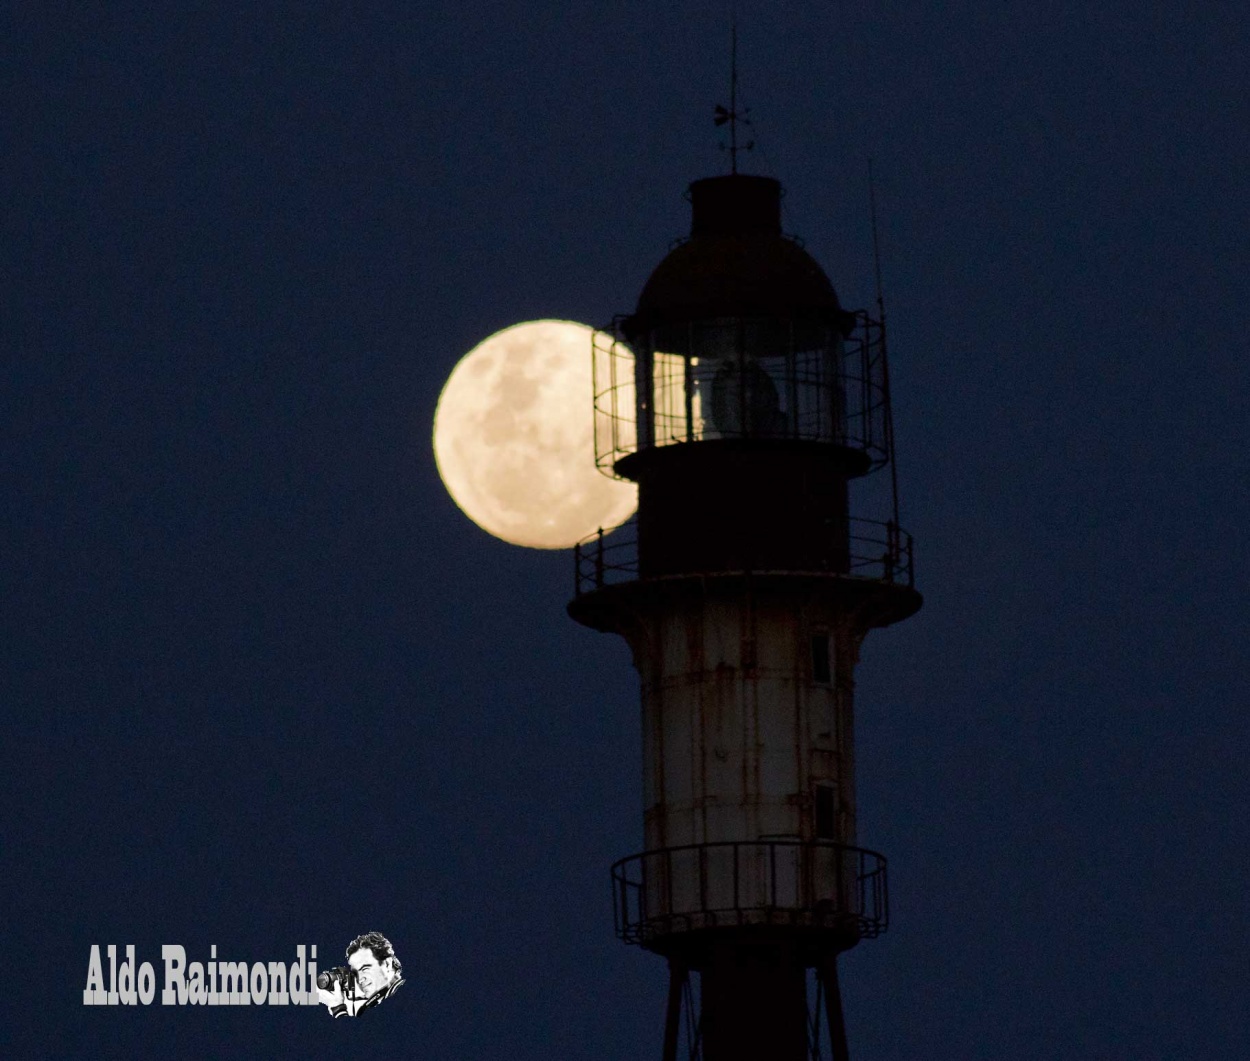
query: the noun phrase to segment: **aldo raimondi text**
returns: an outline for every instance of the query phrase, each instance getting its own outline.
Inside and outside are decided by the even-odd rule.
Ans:
[[[160,995],[161,1005],[317,1005],[317,946],[311,944],[307,958],[305,945],[295,947],[296,961],[287,965],[280,961],[256,962],[218,960],[216,945],[211,946],[208,962],[186,961],[186,949],[180,945],[162,945],[163,980]],[[106,950],[108,973],[106,982],[100,945],[91,947],[86,987],[83,993],[83,1005],[151,1005],[156,995],[156,972],[148,960],[136,966],[136,946],[126,945],[124,961],[117,965],[117,946],[110,944]]]

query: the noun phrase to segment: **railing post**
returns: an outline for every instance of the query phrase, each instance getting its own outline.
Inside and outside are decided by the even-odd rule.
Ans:
[[[620,922],[618,926],[618,934],[623,938],[627,935],[629,926],[628,893],[624,870],[619,878],[615,870],[612,875],[614,891],[619,886],[619,912]]]
[[[879,917],[882,930],[888,927],[889,918],[888,875],[886,864],[883,860],[879,860],[878,867],[880,877],[879,894],[880,892],[879,907],[880,912]]]
[[[707,884],[707,867],[708,845],[702,844],[698,846],[699,866],[699,901],[701,913],[706,914],[708,907]]]
[[[672,848],[666,848],[664,852],[665,856],[665,883],[667,903],[666,906],[666,914],[671,921],[674,915],[673,892],[672,853]]]
[[[604,532],[602,526],[598,530],[596,555],[595,572],[595,583],[596,589],[602,589],[604,584],[604,573],[603,542]]]
[[[867,856],[860,852],[857,857],[856,892],[856,908],[854,912],[861,921],[866,918],[869,911],[869,903],[868,898],[870,877],[872,894],[871,913],[874,921],[876,917],[877,904],[875,894],[876,883],[875,876],[875,868],[871,874],[866,870]]]
[[[640,867],[640,881],[637,893],[638,897],[638,917],[640,925],[645,923],[648,917],[647,902],[648,861],[645,855],[639,859]]]

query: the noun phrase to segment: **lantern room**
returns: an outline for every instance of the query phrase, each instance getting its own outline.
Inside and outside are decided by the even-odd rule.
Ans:
[[[612,333],[599,333],[595,350],[596,453],[600,468],[611,475],[638,480],[644,452],[682,443],[740,440],[818,444],[840,465],[840,473],[850,479],[885,464],[889,458],[885,368],[881,322],[843,309],[824,271],[797,241],[781,233],[781,185],[773,178],[732,174],[694,181],[687,194],[692,207],[691,233],[662,260],[646,283],[633,314],[615,319]]]

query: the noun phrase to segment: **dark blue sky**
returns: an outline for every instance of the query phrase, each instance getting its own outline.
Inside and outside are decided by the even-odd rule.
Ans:
[[[602,323],[631,307],[648,273],[688,225],[685,184],[726,169],[710,116],[727,95],[728,3],[518,4],[60,3],[10,4],[2,17],[3,513],[3,875],[10,962],[0,1046],[17,1058],[401,1056],[445,1060],[658,1057],[665,967],[613,939],[607,866],[642,845],[637,683],[624,646],[568,620],[572,555],[519,550],[490,538],[459,514],[438,481],[428,436],[439,388],[461,354],[501,326],[547,316]],[[904,524],[916,535],[921,614],[868,640],[860,673],[857,740],[861,842],[890,856],[892,929],[845,958],[843,984],[853,1057],[867,1059],[1242,1059],[1250,1050],[1247,595],[1250,207],[1245,15],[1235,5],[1131,3],[767,5],[742,1],[740,72],[759,147],[743,167],[784,181],[787,229],[802,236],[851,307],[873,297],[865,160],[876,159]],[[133,944],[154,963],[163,942],[243,960],[291,960],[298,942],[331,954],[369,927],[391,936],[411,977],[405,994],[354,1023],[299,1009],[83,1009],[90,945]]]

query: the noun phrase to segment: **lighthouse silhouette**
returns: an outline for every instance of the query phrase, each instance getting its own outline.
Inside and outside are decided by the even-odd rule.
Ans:
[[[888,923],[886,859],[859,845],[856,827],[853,673],[865,634],[915,614],[922,601],[914,586],[911,537],[898,527],[896,478],[889,476],[887,513],[853,513],[852,485],[892,465],[893,437],[883,311],[846,310],[821,267],[781,226],[779,181],[735,172],[691,183],[692,230],[655,268],[632,311],[595,336],[594,351],[596,453],[602,471],[638,483],[638,511],[632,523],[577,546],[574,620],[626,638],[641,680],[644,849],[611,867],[617,935],[667,959],[670,979],[662,1042],[663,1061],[683,1055],[711,1061],[784,1061],[849,1056],[837,978],[837,955],[882,932]]]

